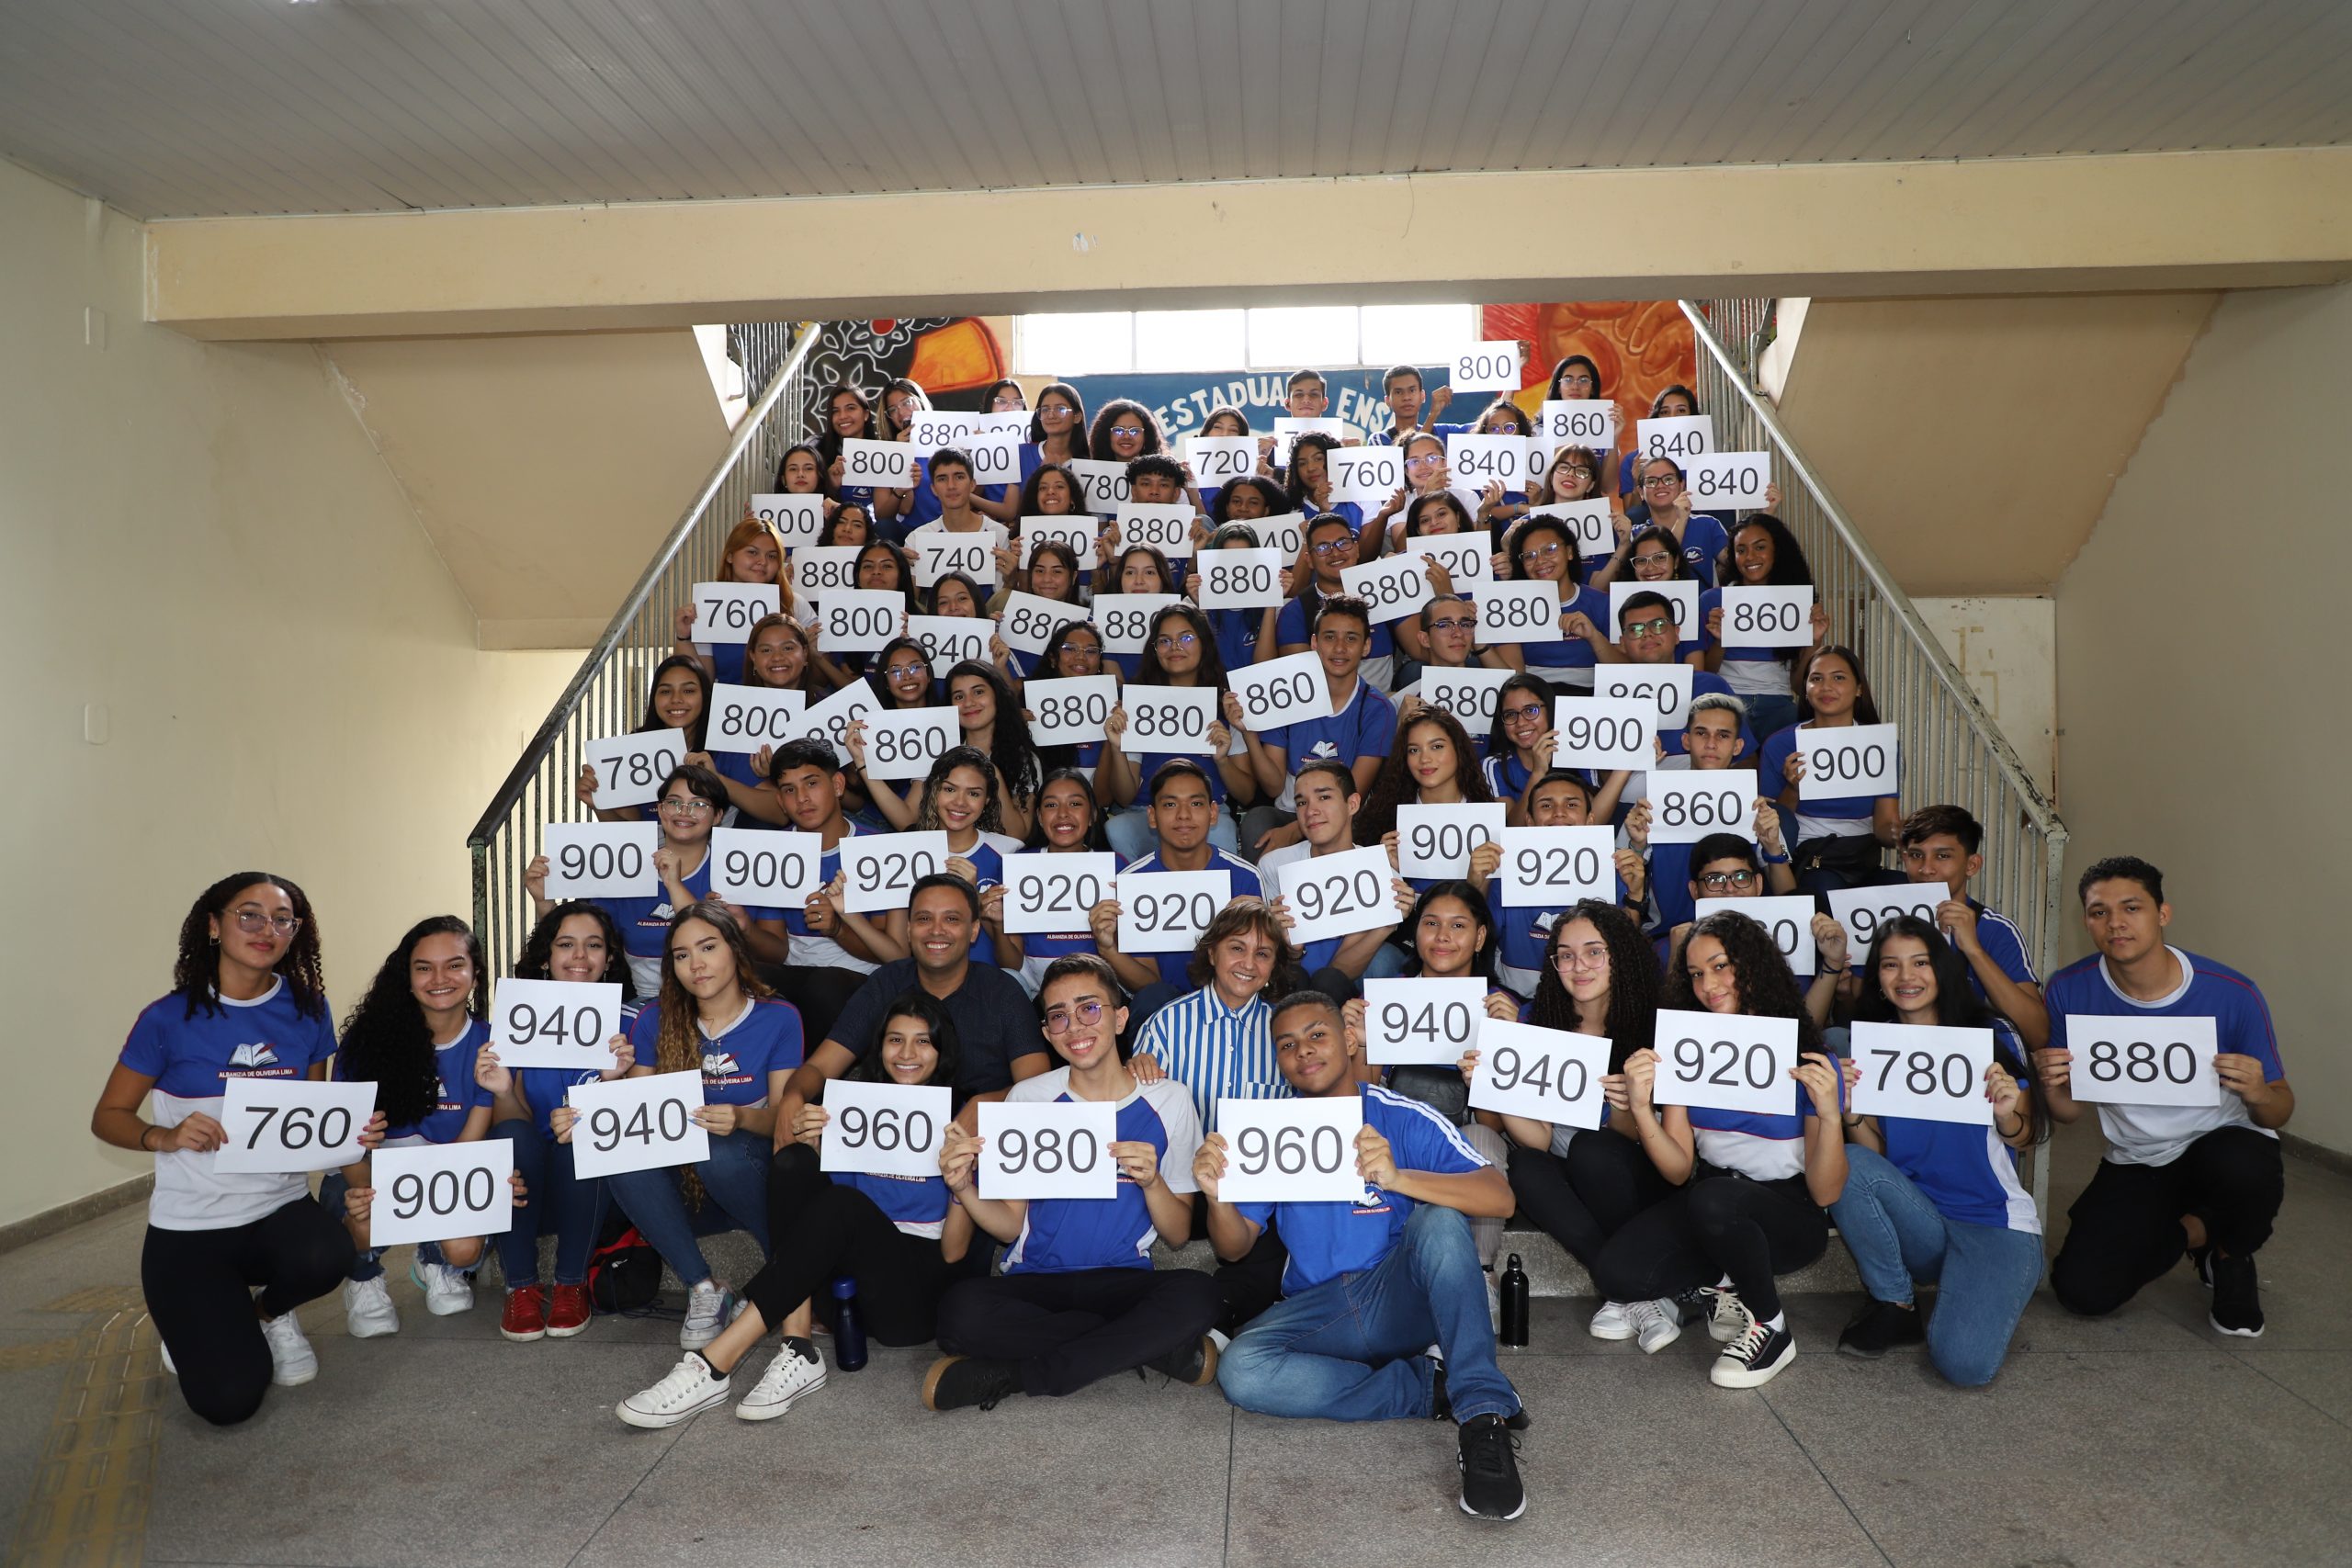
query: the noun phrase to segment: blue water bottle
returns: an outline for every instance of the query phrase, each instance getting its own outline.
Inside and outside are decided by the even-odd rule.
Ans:
[[[856,1298],[856,1282],[854,1277],[842,1276],[832,1280],[831,1292],[835,1303],[833,1326],[834,1361],[839,1370],[847,1372],[862,1369],[868,1360],[866,1336]]]

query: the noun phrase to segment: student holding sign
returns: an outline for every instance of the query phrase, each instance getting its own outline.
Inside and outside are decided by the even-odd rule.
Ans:
[[[1097,797],[1112,807],[1130,807],[1141,791],[1144,774],[1169,753],[1159,742],[1179,739],[1135,730],[1136,697],[1159,688],[1214,693],[1221,715],[1227,690],[1227,670],[1207,614],[1186,603],[1165,606],[1151,616],[1138,672],[1129,685],[1130,694],[1109,716],[1096,779]],[[1246,750],[1224,717],[1216,716],[1205,726],[1203,739],[1214,765],[1203,768],[1216,813],[1209,841],[1228,852],[1239,849],[1239,807],[1257,795],[1257,782]],[[1150,827],[1142,814],[1124,809],[1110,818],[1106,829],[1111,849],[1131,861],[1150,852]]]
[[[823,465],[827,491],[840,504],[855,504],[869,517],[875,516],[876,487],[863,482],[852,482],[845,467],[844,449],[846,441],[876,438],[881,434],[874,405],[864,390],[838,382],[820,394],[822,425],[814,441]],[[888,515],[896,516],[895,497]]]
[[[742,685],[753,691],[799,692],[804,711],[830,694],[814,666],[812,634],[788,613],[763,616],[752,626],[747,641]],[[729,800],[736,811],[736,826],[757,827],[780,825],[783,815],[753,751],[695,751],[681,760],[708,767],[727,782]],[[706,726],[706,745],[711,742],[713,727],[723,728],[741,713],[746,723],[758,710],[729,707],[723,702],[715,719]]]
[[[1259,873],[1252,864],[1211,842],[1210,834],[1218,813],[1206,770],[1193,759],[1178,757],[1160,762],[1151,775],[1149,803],[1145,815],[1156,842],[1150,854],[1122,864],[1121,874],[1170,871],[1224,871],[1229,874],[1231,897],[1258,897],[1261,891]],[[1097,950],[1136,998],[1136,1027],[1140,1030],[1152,1012],[1187,988],[1188,952],[1129,953],[1118,950],[1119,899],[1097,906],[1091,918]]]
[[[650,734],[673,729],[684,731],[686,745],[677,760],[683,761],[684,753],[700,753],[706,750],[705,731],[709,711],[712,682],[701,664],[694,658],[673,655],[658,663],[650,679],[646,710],[632,734]],[[599,819],[608,821],[639,821],[653,819],[654,812],[646,807],[598,807],[594,799],[605,785],[594,763],[582,762],[575,784],[575,797]]]
[[[1831,1213],[1871,1299],[1839,1337],[1839,1352],[1870,1359],[1896,1345],[1926,1342],[1937,1371],[1958,1386],[1979,1387],[1992,1381],[2042,1272],[2041,1225],[2030,1196],[2018,1179],[2018,1154],[2047,1133],[2025,1080],[2024,1049],[1967,985],[1967,964],[1936,929],[1909,916],[1881,923],[1865,962],[1866,986],[1856,1023],[1977,1032],[1990,1037],[1991,1061],[1962,1085],[1950,1059],[1922,1049],[1894,1055],[1902,1035],[1890,1030],[1891,1044],[1857,1050],[1863,1086],[1887,1080],[1912,1091],[1965,1087],[1971,1098],[1937,1117],[1893,1114],[1845,1115],[1849,1177]],[[1935,1312],[1923,1329],[1914,1280],[1938,1283]],[[1990,1121],[1945,1119],[1987,1106]]]
[[[1663,932],[1696,918],[1690,891],[1692,843],[1650,842],[1649,830],[1655,813],[1652,800],[1646,797],[1635,803],[1623,823],[1626,840],[1645,857],[1657,916],[1650,929]],[[1746,712],[1740,698],[1718,693],[1693,698],[1683,734],[1684,757],[1666,759],[1648,777],[1661,771],[1680,772],[1673,763],[1699,772],[1731,772],[1745,747]],[[1767,800],[1756,799],[1749,828],[1758,845],[1770,893],[1785,895],[1797,891],[1779,809]]]
[[[1474,599],[1439,595],[1421,606],[1413,622],[1423,649],[1419,676],[1395,694],[1394,703],[1401,724],[1427,702],[1447,706],[1471,734],[1474,749],[1482,764],[1490,749],[1492,696],[1467,688],[1467,679],[1448,681],[1443,672],[1476,670],[1498,690],[1502,680],[1518,671],[1519,644],[1480,649],[1476,644],[1477,613]],[[1432,693],[1453,694],[1451,701],[1442,703]]]
[[[1218,1351],[1207,1334],[1219,1311],[1216,1287],[1204,1273],[1152,1268],[1152,1241],[1180,1247],[1189,1236],[1200,1125],[1186,1087],[1170,1078],[1142,1085],[1123,1063],[1116,1042],[1126,1022],[1124,993],[1102,961],[1079,953],[1051,964],[1038,996],[1044,1036],[1067,1065],[1013,1087],[1010,1103],[1106,1103],[1115,1107],[1115,1141],[1089,1157],[1115,1164],[1115,1195],[1109,1199],[991,1198],[981,1172],[982,1141],[958,1125],[945,1133],[939,1167],[956,1201],[980,1231],[1008,1245],[1001,1276],[957,1282],[939,1303],[938,1341],[944,1352],[923,1380],[922,1401],[929,1409],[990,1408],[1009,1395],[1061,1396],[1129,1369],[1145,1368],[1198,1387],[1215,1377]],[[1020,1155],[1038,1172],[1078,1165],[1077,1141],[1049,1150],[1041,1133]],[[996,1151],[990,1175],[1005,1170],[1016,1157],[1011,1147]]]
[[[1798,721],[1792,676],[1794,643],[1743,644],[1725,630],[1724,587],[1702,592],[1699,604],[1705,671],[1719,673],[1747,704],[1750,719],[1759,733],[1769,736]],[[1731,544],[1732,584],[1742,587],[1812,587],[1815,581],[1799,543],[1781,522],[1769,513],[1752,513],[1734,529]],[[1826,607],[1815,598],[1807,625],[1808,638],[1798,651],[1808,652],[1827,641],[1830,626]]]
[[[2114,1311],[2187,1255],[2212,1293],[2209,1322],[2222,1335],[2258,1337],[2265,1326],[2255,1259],[2283,1201],[2284,1173],[2278,1134],[2295,1110],[2266,999],[2246,976],[2165,942],[2172,913],[2157,867],[2120,855],[2094,863],[2077,884],[2086,927],[2097,952],[2053,975],[2047,992],[2052,1044],[2036,1054],[2036,1073],[2054,1121],[2072,1124],[2095,1101],[2109,1148],[2097,1172],[2069,1212],[2071,1227],[2050,1272],[2053,1292],[2069,1311],[2090,1315]]]
[[[1688,847],[1689,878],[1687,887],[1694,922],[1708,901],[1790,896],[1794,883],[1785,864],[1766,864],[1754,842],[1735,833],[1715,833]],[[1834,1006],[1839,996],[1860,996],[1860,986],[1848,975],[1849,943],[1847,930],[1835,917],[1815,909],[1804,924],[1817,961],[1810,971],[1790,964],[1815,1027],[1828,1032]],[[1664,963],[1669,974],[1679,968],[1692,921],[1673,925],[1662,942]],[[1785,949],[1798,938],[1775,931],[1776,944]]]
[[[1497,803],[1481,768],[1473,743],[1457,717],[1443,709],[1425,707],[1398,724],[1396,741],[1353,818],[1356,841],[1383,843],[1394,861],[1399,855],[1398,807],[1408,805],[1427,807]],[[1482,890],[1500,862],[1500,850],[1491,838],[1469,850],[1467,880]],[[1407,878],[1417,892],[1433,884],[1433,877]]]
[[[736,1415],[745,1421],[773,1420],[826,1383],[826,1369],[812,1335],[820,1306],[831,1322],[830,1284],[838,1277],[853,1278],[868,1337],[886,1346],[919,1345],[934,1337],[938,1299],[955,1280],[985,1269],[990,1249],[975,1247],[970,1217],[952,1202],[940,1176],[820,1169],[825,1134],[838,1123],[827,1105],[805,1105],[775,1156],[767,1183],[774,1250],[743,1290],[743,1308],[712,1342],[685,1355],[662,1380],[621,1402],[616,1413],[628,1426],[659,1429],[681,1423],[730,1396],[733,1372],[770,1331],[780,1332],[784,1344],[758,1381],[738,1402]],[[892,1003],[868,1052],[840,1083],[945,1088],[956,1081],[957,1038],[955,1023],[931,998],[910,993]],[[877,1117],[863,1109],[840,1120],[836,1138],[878,1145]],[[893,1146],[910,1145],[919,1135],[935,1145],[942,1129],[912,1113],[890,1122]]]
[[[847,926],[832,886],[840,875],[841,843],[857,831],[842,811],[849,787],[837,753],[825,740],[804,737],[775,749],[767,760],[769,787],[784,816],[784,826],[817,836],[821,852],[818,871],[820,888],[798,906],[773,909],[752,921],[754,950],[781,940],[785,951],[780,962],[762,960],[762,978],[799,1010],[809,1036],[823,1039],[840,1011],[880,960],[860,933]]]
[[[1119,553],[1114,564],[1097,572],[1096,598],[1107,593],[1176,596],[1179,587],[1167,558],[1157,547],[1133,544]],[[1105,659],[1116,667],[1124,682],[1135,680],[1139,675],[1141,649],[1132,652],[1107,650]]]
[[[1606,662],[1656,668],[1681,662],[1680,652],[1697,645],[1679,641],[1679,630],[1673,620],[1671,601],[1662,593],[1644,591],[1627,594],[1618,605],[1619,658]],[[1670,716],[1662,711],[1657,739],[1663,758],[1688,754],[1681,724],[1665,722]],[[1734,694],[1730,683],[1721,676],[1694,667],[1689,674],[1690,695]],[[1741,698],[1740,746],[1735,757],[1753,757],[1757,749],[1758,733],[1746,714],[1747,699]],[[1629,780],[1625,798],[1640,799],[1645,790],[1645,781],[1638,776]],[[1612,678],[1633,673],[1621,669],[1610,671]]]
[[[1982,867],[1982,827],[1963,807],[1939,804],[1912,811],[1897,827],[1897,846],[1905,874],[1913,885],[1943,883],[1948,896],[1937,911],[1937,923],[1967,962],[1972,990],[2014,1026],[2026,1047],[2039,1050],[2050,1043],[2050,1016],[2021,932],[2012,920],[1969,897],[1967,886]]]
[[[956,747],[934,762],[920,792],[921,807],[910,826],[916,831],[944,830],[950,853],[944,869],[970,883],[981,896],[982,923],[971,951],[972,961],[984,965],[996,965],[1001,940],[1003,857],[1020,849],[1021,840],[1007,830],[1000,814],[1001,797],[996,770],[988,754],[969,745]],[[888,910],[881,921],[888,945],[868,944],[874,951],[895,958],[909,950],[908,911]]]
[[[1085,855],[1103,852],[1101,816],[1090,782],[1080,770],[1064,768],[1048,773],[1039,794],[1035,822],[1026,848],[1004,859],[1003,869],[1008,887],[1023,874],[1053,869],[1052,856]],[[997,936],[997,950],[1005,967],[1020,975],[1024,986],[1035,990],[1052,961],[1068,953],[1096,952],[1091,928],[1092,903],[1088,905],[1068,931],[1003,931]],[[1107,877],[1100,885],[1106,898],[1112,890]],[[1073,876],[1073,895],[1082,879]],[[1049,908],[1042,902],[1030,908]]]
[[[213,1426],[232,1426],[255,1414],[269,1385],[294,1386],[317,1376],[317,1358],[297,1322],[295,1309],[333,1291],[345,1280],[355,1248],[339,1220],[311,1197],[304,1174],[224,1172],[215,1167],[228,1135],[220,1118],[231,1079],[323,1079],[335,1045],[331,1009],[322,992],[319,935],[306,895],[286,878],[254,871],[224,877],[199,894],[181,924],[172,991],[140,1012],[96,1103],[90,1127],[100,1142],[156,1156],[140,1268],[143,1299],[188,1408]],[[370,1147],[381,1140],[381,1113],[369,1120],[360,1141]],[[152,1090],[153,1122],[139,1113]]]
[[[984,540],[990,560],[1010,537],[1007,528],[979,509],[971,456],[961,447],[949,446],[934,450],[926,466],[926,477],[940,507],[937,516],[909,531],[905,537],[906,548],[920,560],[925,546],[958,544],[969,540]]]
[[[785,553],[772,527],[749,514],[733,527],[720,547],[720,566],[714,581],[775,585],[782,613],[791,614],[794,604],[791,584],[783,577]],[[692,638],[697,617],[697,607],[691,601],[679,606],[675,614],[675,655],[695,660],[716,683],[742,684],[748,645],[723,637],[700,643]]]
[[[1781,785],[1779,799],[1784,813],[1793,816],[1797,830],[1792,863],[1801,889],[1815,894],[1895,880],[1881,869],[1882,850],[1894,846],[1900,814],[1898,792],[1826,798],[1803,798],[1806,745],[1815,732],[1881,724],[1879,711],[1858,653],[1838,644],[1816,646],[1798,662],[1798,723],[1764,739],[1758,764],[1767,788]]]
[[[1387,369],[1383,378],[1383,400],[1391,416],[1390,428],[1367,435],[1366,445],[1393,446],[1424,431],[1440,436],[1462,433],[1467,426],[1430,423],[1449,406],[1453,394],[1451,387],[1441,386],[1433,394],[1426,393],[1421,371],[1414,366],[1399,364]]]
[[[1369,786],[1395,742],[1395,707],[1369,676],[1366,651],[1379,644],[1368,608],[1357,598],[1337,597],[1321,600],[1315,613],[1313,648],[1328,690],[1332,716],[1286,724],[1265,733],[1247,732],[1250,762],[1258,785],[1275,801],[1251,808],[1242,821],[1242,838],[1258,854],[1300,840],[1293,817],[1292,774],[1311,759],[1335,758],[1349,766],[1360,791]],[[1238,695],[1228,694],[1226,709],[1228,723],[1247,724]],[[1332,532],[1317,524],[1309,532],[1319,536]]]
[[[1255,662],[1260,647],[1272,645],[1280,604],[1252,608],[1221,608],[1206,612],[1220,660],[1227,669]],[[1250,519],[1275,514],[1256,510],[1277,503],[1266,499],[1272,491],[1270,481],[1253,477],[1250,481],[1236,480],[1220,498],[1219,510],[1238,513],[1246,503]],[[1271,548],[1250,520],[1238,516],[1232,521],[1219,523],[1208,542],[1210,550]],[[1297,576],[1296,569],[1287,557],[1279,557],[1283,562],[1276,581],[1276,588],[1286,600]],[[1186,592],[1197,593],[1198,578],[1188,578]]]
[[[1311,519],[1304,531],[1304,556],[1308,570],[1295,581],[1294,596],[1279,609],[1272,640],[1261,637],[1258,661],[1316,649],[1325,604],[1341,599],[1362,606],[1362,602],[1346,595],[1342,576],[1345,570],[1378,555],[1376,533],[1367,552],[1349,519],[1335,512],[1326,512]],[[1368,607],[1363,607],[1361,616],[1364,628],[1364,644],[1357,657],[1363,681],[1385,693],[1394,682],[1395,644],[1391,623],[1372,623]]]
[[[1729,546],[1728,532],[1721,517],[1690,511],[1684,468],[1670,457],[1656,457],[1638,463],[1639,500],[1645,513],[1634,521],[1657,529],[1673,540],[1691,577],[1704,587],[1713,587],[1717,581],[1719,565]],[[1768,494],[1768,504],[1778,505],[1777,494]]]
[[[1306,765],[1294,781],[1302,841],[1266,852],[1259,862],[1260,875],[1279,889],[1295,889],[1317,859],[1349,853],[1358,847],[1360,795],[1351,770],[1337,759],[1318,759]],[[1404,953],[1389,942],[1397,927],[1393,919],[1359,931],[1305,941],[1299,960],[1312,986],[1344,1001],[1358,994],[1360,982],[1368,976],[1396,975],[1405,968]],[[1286,933],[1311,911],[1278,891],[1271,901]],[[1386,845],[1386,863],[1377,874],[1383,909],[1394,878],[1395,846]],[[1372,889],[1367,885],[1344,891],[1359,897]],[[1317,891],[1317,908],[1324,900]]]
[[[1604,461],[1598,450],[1583,446],[1566,446],[1555,448],[1540,485],[1549,504],[1607,500]],[[1610,547],[1596,551],[1588,549],[1581,553],[1581,580],[1602,587],[1614,578],[1630,543],[1634,529],[1628,515],[1611,506],[1610,518],[1613,541]]]
[[[1497,974],[1499,983],[1523,1000],[1533,998],[1550,966],[1551,936],[1558,912],[1556,907],[1528,907],[1502,908]],[[1590,783],[1572,771],[1555,769],[1535,779],[1527,792],[1527,820],[1521,825],[1541,828],[1593,826],[1598,795]],[[1646,869],[1636,849],[1621,847],[1612,852],[1617,903],[1638,919],[1645,908]]]
[[[1270,1224],[1277,1228],[1289,1250],[1282,1300],[1228,1345],[1217,1377],[1228,1399],[1240,1408],[1269,1415],[1351,1420],[1446,1418],[1458,1423],[1461,1508],[1475,1517],[1514,1519],[1526,1508],[1512,1432],[1526,1426],[1518,1394],[1498,1367],[1484,1280],[1465,1217],[1508,1218],[1515,1206],[1507,1180],[1430,1108],[1358,1080],[1363,1036],[1346,1026],[1340,1006],[1318,991],[1284,997],[1272,1013],[1276,1054],[1290,1092],[1304,1099],[1356,1097],[1363,1112],[1351,1163],[1365,1190],[1354,1201],[1226,1202],[1217,1194],[1235,1156],[1221,1133],[1204,1140],[1193,1172],[1208,1201],[1209,1238],[1221,1259],[1243,1258]]]
[[[1521,647],[1527,672],[1566,693],[1590,693],[1593,688],[1593,666],[1602,657],[1615,652],[1606,632],[1611,621],[1606,593],[1583,584],[1582,563],[1574,532],[1558,518],[1539,514],[1528,518],[1510,532],[1505,545],[1512,581],[1553,582],[1559,591],[1561,601],[1557,637],[1525,643]]]
[[[1717,1387],[1747,1388],[1765,1383],[1791,1362],[1796,1351],[1773,1279],[1817,1259],[1827,1245],[1826,1206],[1839,1198],[1848,1172],[1840,1125],[1843,1081],[1838,1061],[1824,1051],[1780,952],[1763,928],[1743,915],[1724,912],[1699,920],[1686,945],[1683,968],[1668,976],[1664,1005],[1679,1011],[1796,1021],[1799,1063],[1790,1073],[1786,1111],[1765,1114],[1696,1105],[1654,1103],[1663,1054],[1679,1061],[1715,1043],[1657,1035],[1652,1050],[1637,1053],[1625,1063],[1623,1100],[1611,1096],[1611,1115],[1630,1115],[1641,1147],[1677,1192],[1628,1221],[1605,1245],[1595,1263],[1595,1281],[1609,1299],[1629,1302],[1674,1298],[1687,1313],[1710,1307],[1710,1335],[1725,1347],[1709,1373]]]
[[[816,495],[822,498],[824,513],[829,517],[840,503],[827,494],[824,473],[825,460],[812,441],[797,441],[787,446],[778,458],[773,479],[775,492],[787,495]]]

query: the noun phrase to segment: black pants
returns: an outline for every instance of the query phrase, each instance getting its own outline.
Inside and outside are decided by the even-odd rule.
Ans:
[[[962,1281],[949,1290],[939,1308],[938,1340],[943,1351],[1017,1363],[1023,1393],[1033,1395],[1066,1395],[1105,1377],[1182,1349],[1209,1332],[1224,1309],[1217,1284],[1208,1274],[1184,1269],[1107,1268],[1067,1272],[1020,1273]]]
[[[2180,1220],[2193,1213],[2203,1223],[2209,1241],[2229,1257],[2250,1257],[2268,1239],[2284,1195],[2283,1159],[2279,1141],[2251,1128],[2232,1125],[2198,1137],[2169,1164],[2157,1166],[2103,1162],[2069,1211],[2070,1229],[2051,1270],[2052,1290],[2063,1305],[2079,1314],[2111,1312],[2181,1260],[2188,1243]]]
[[[141,1284],[150,1314],[175,1364],[182,1394],[190,1409],[209,1423],[228,1427],[255,1414],[272,1380],[273,1361],[256,1312],[275,1318],[338,1288],[354,1260],[355,1247],[344,1226],[308,1194],[246,1225],[217,1230],[147,1230],[142,1252]]]
[[[1223,1304],[1214,1326],[1230,1337],[1281,1299],[1283,1279],[1289,1255],[1274,1226],[1270,1222],[1260,1233],[1250,1251],[1238,1262],[1220,1262],[1212,1276]],[[1206,1197],[1194,1195],[1193,1235],[1195,1240],[1206,1238]]]
[[[1770,1319],[1781,1311],[1774,1277],[1801,1268],[1822,1257],[1827,1243],[1828,1216],[1814,1201],[1801,1175],[1767,1182],[1747,1179],[1700,1163],[1688,1185],[1629,1220],[1602,1247],[1594,1266],[1596,1284],[1607,1299],[1623,1302],[1662,1298],[1729,1277],[1745,1307],[1758,1319]]]
[[[1510,1152],[1508,1175],[1521,1211],[1589,1270],[1595,1269],[1603,1244],[1634,1216],[1666,1200],[1674,1190],[1637,1142],[1604,1128],[1578,1133],[1564,1156],[1555,1156],[1547,1150],[1514,1145]]]
[[[807,1052],[810,1053],[830,1035],[848,999],[861,987],[866,976],[860,972],[840,967],[769,964],[763,962],[754,965],[762,979],[800,1012]],[[845,1042],[854,1051],[862,1051],[866,1043]]]
[[[808,1145],[792,1143],[775,1156],[767,1184],[772,1257],[742,1291],[772,1331],[802,1303],[816,1297],[817,1311],[831,1322],[830,1281],[844,1274],[856,1280],[858,1304],[869,1338],[888,1346],[919,1345],[934,1337],[938,1302],[951,1282],[972,1269],[945,1262],[939,1242],[902,1233],[868,1196],[853,1187],[835,1184],[819,1169],[820,1153]],[[970,1248],[981,1260],[989,1255],[984,1237]]]

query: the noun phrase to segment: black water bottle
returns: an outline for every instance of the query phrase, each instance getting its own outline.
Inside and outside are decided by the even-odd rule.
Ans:
[[[831,1292],[835,1302],[833,1327],[835,1366],[844,1372],[860,1370],[867,1363],[868,1354],[866,1337],[856,1298],[856,1282],[854,1277],[842,1276],[832,1280]]]
[[[1508,1346],[1523,1347],[1529,1344],[1530,1284],[1520,1257],[1514,1253],[1510,1256],[1498,1285],[1499,1313],[1498,1343]]]

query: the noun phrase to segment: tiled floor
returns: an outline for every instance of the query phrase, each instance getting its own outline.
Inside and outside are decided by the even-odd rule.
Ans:
[[[933,1417],[915,1398],[926,1353],[885,1350],[777,1423],[750,1427],[721,1411],[658,1435],[621,1427],[609,1407],[675,1359],[673,1322],[602,1319],[581,1339],[513,1347],[498,1339],[489,1301],[464,1317],[432,1319],[402,1280],[398,1338],[350,1342],[333,1301],[306,1314],[323,1371],[234,1432],[201,1427],[131,1351],[141,1214],[120,1213],[11,1255],[0,1273],[0,1523],[19,1561],[49,1561],[20,1530],[43,1453],[114,1444],[107,1465],[82,1467],[114,1512],[83,1526],[158,1563],[1122,1564],[1516,1563],[1955,1564],[2344,1563],[2352,1556],[2352,1322],[2334,1305],[2352,1281],[2352,1180],[2291,1161],[2288,1209],[2263,1262],[2270,1332],[2251,1344],[2210,1333],[2201,1292],[2183,1269],[2109,1321],[2075,1321],[2039,1296],[1996,1385],[1968,1393],[1943,1386],[1915,1354],[1866,1365],[1831,1353],[1850,1296],[1792,1296],[1801,1356],[1764,1390],[1727,1393],[1704,1381],[1711,1343],[1697,1329],[1657,1359],[1583,1333],[1589,1301],[1539,1300],[1532,1348],[1505,1354],[1534,1422],[1522,1451],[1530,1513],[1509,1528],[1476,1524],[1454,1508],[1451,1428],[1419,1421],[1363,1427],[1238,1416],[1209,1391],[1118,1380],[1070,1398]],[[2056,1176],[2060,1208],[2085,1179],[2096,1142],[2070,1134]],[[129,1372],[119,1411],[93,1413],[94,1391]]]

